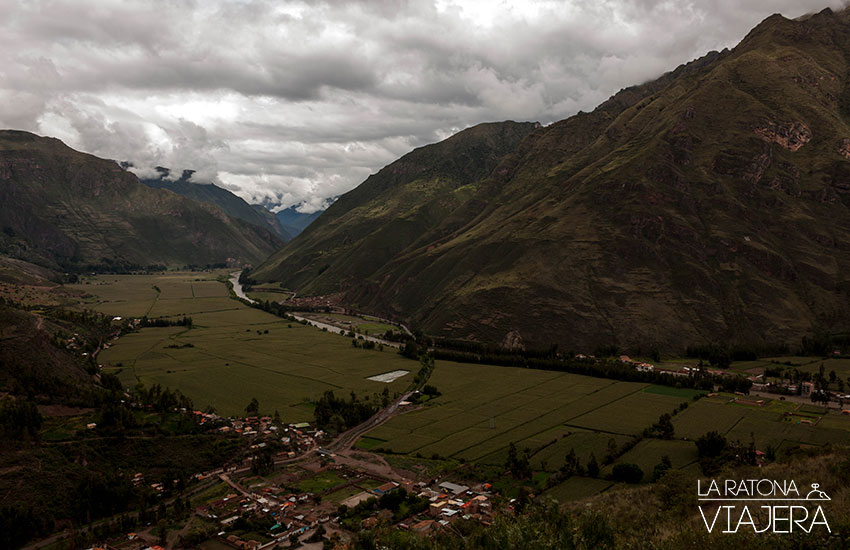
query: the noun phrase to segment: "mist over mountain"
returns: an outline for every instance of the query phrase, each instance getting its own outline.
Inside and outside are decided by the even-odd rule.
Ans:
[[[751,346],[799,343],[802,336],[846,331],[850,326],[850,99],[850,26],[847,12],[826,11],[795,21],[774,14],[755,28],[732,51],[713,52],[654,81],[623,90],[595,109],[542,128],[511,123],[480,125],[400,158],[342,197],[311,226],[256,270],[255,277],[298,289],[299,295],[331,294],[342,303],[406,320],[433,334],[530,346],[558,345],[584,349],[613,344],[625,349],[681,349],[690,344],[721,343]]]
[[[212,183],[193,181],[193,170],[184,170],[180,177],[175,179],[170,178],[170,169],[159,167],[160,177],[156,179],[148,178],[140,179],[141,183],[157,189],[166,189],[199,202],[216,205],[229,215],[255,225],[270,229],[285,242],[292,238],[292,234],[284,229],[274,214],[261,205],[250,205],[242,198],[227,190]]]

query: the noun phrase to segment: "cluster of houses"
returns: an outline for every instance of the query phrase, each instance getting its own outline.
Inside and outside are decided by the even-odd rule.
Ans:
[[[243,540],[230,532],[241,517],[271,518],[274,522],[269,531],[269,536],[276,540],[288,540],[293,534],[297,536],[330,520],[328,513],[318,508],[318,500],[313,493],[290,493],[278,487],[267,487],[258,492],[233,493],[204,506],[199,511],[209,519],[217,522],[221,529],[218,535],[219,540],[238,550],[253,550],[261,544],[255,540]]]
[[[747,378],[752,382],[752,391],[775,393],[790,395],[799,395],[803,397],[811,397],[813,393],[817,392],[817,385],[812,381],[802,381],[798,383],[793,383],[788,379],[779,380],[772,382],[767,382],[762,375],[755,375]],[[850,402],[850,394],[834,391],[826,391],[825,393],[829,400],[837,402],[842,406],[846,403]]]
[[[625,355],[619,356],[619,361],[625,364],[633,365],[637,371],[642,372],[652,372],[655,370],[655,366],[649,363],[645,362],[641,362],[632,360],[629,356]]]
[[[292,458],[305,453],[318,447],[319,443],[325,438],[326,433],[307,422],[289,424],[283,428],[279,428],[270,416],[254,416],[242,418],[225,418],[212,413],[195,410],[191,412],[198,424],[203,425],[222,424],[216,429],[222,433],[230,433],[252,438],[269,439],[279,437],[282,444],[289,447],[288,457]],[[262,444],[255,444],[252,448],[260,448]]]
[[[451,523],[459,519],[476,520],[488,526],[492,513],[491,492],[491,485],[486,483],[479,485],[474,488],[446,481],[433,488],[420,484],[418,496],[429,500],[430,504],[425,517],[420,516],[397,524],[397,528],[406,530],[423,535],[433,531],[449,527]]]
[[[197,511],[220,526],[218,540],[237,550],[254,550],[262,545],[258,540],[242,540],[233,531],[240,518],[271,518],[274,522],[267,535],[275,541],[285,541],[325,524],[339,528],[340,517],[336,517],[337,505],[312,493],[291,493],[277,486],[269,486],[257,491],[235,492],[206,505]],[[476,520],[489,525],[492,512],[490,484],[480,484],[472,488],[447,481],[430,484],[406,480],[392,481],[384,479],[381,485],[361,492],[345,499],[340,504],[351,508],[370,498],[376,498],[403,489],[431,502],[425,511],[397,522],[394,527],[424,535],[446,528],[459,519]],[[374,476],[336,466],[342,478],[349,478],[342,486],[359,486],[368,479],[377,480]],[[392,513],[387,510],[378,510],[361,521],[361,528],[368,529],[392,519]],[[339,490],[338,486],[327,491]]]

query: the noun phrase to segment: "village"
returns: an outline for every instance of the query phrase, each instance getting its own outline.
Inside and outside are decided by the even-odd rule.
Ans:
[[[198,424],[232,437],[250,438],[249,455],[243,461],[192,476],[197,497],[192,499],[192,523],[205,526],[209,537],[190,546],[206,550],[263,550],[267,548],[295,548],[324,541],[332,547],[344,548],[353,533],[381,525],[426,536],[448,528],[457,520],[476,521],[489,526],[494,500],[501,502],[489,482],[464,485],[448,476],[423,480],[409,471],[396,471],[375,455],[356,449],[344,449],[339,454],[321,445],[329,442],[327,434],[309,422],[282,424],[267,416],[236,418],[195,410],[177,410]],[[164,550],[177,541],[161,540],[152,526],[148,529],[126,534],[92,548],[107,550]],[[163,482],[149,482],[142,473],[135,473],[132,481],[137,488],[149,487],[161,495],[165,494]],[[505,501],[504,510],[511,510],[511,501]]]

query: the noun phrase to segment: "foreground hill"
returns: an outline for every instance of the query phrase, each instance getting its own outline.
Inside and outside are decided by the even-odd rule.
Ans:
[[[141,184],[134,175],[123,170],[117,163],[75,151],[56,139],[41,137],[22,131],[2,130],[0,136],[0,252],[52,267],[59,266],[66,270],[111,269],[152,265],[202,265],[230,262],[259,263],[283,242],[272,231],[231,217],[215,206],[196,202],[164,190],[153,189]]]
[[[280,238],[285,241],[291,240],[291,235],[281,225],[276,216],[261,205],[250,205],[244,200],[231,192],[212,183],[196,183],[191,181],[192,171],[185,171],[179,179],[172,180],[166,179],[169,174],[167,169],[159,168],[162,175],[159,179],[141,179],[140,181],[147,186],[159,189],[167,189],[173,192],[199,202],[211,204],[217,206],[230,216],[264,228],[270,229]]]
[[[344,303],[413,321],[428,332],[493,342],[545,346],[555,343],[581,349],[613,344],[627,349],[680,349],[689,344],[722,343],[752,346],[799,343],[802,335],[845,333],[850,327],[850,125],[850,27],[847,14],[827,11],[796,21],[773,15],[753,30],[734,50],[710,54],[649,83],[623,90],[594,110],[539,129],[508,123],[471,128],[441,143],[417,150],[388,166],[345,195],[303,233],[256,270],[256,279],[281,281],[303,295],[339,293]]]
[[[743,485],[745,480],[776,480],[778,484],[794,482],[797,489],[788,492],[790,498],[807,495],[814,482],[831,500],[794,503],[797,522],[789,528],[786,513],[792,503],[778,498],[772,502],[749,503],[737,502],[708,503],[698,500],[697,478],[701,478],[703,492],[710,482],[695,469],[688,472],[668,471],[655,483],[629,487],[624,484],[597,496],[559,505],[546,492],[524,507],[518,498],[513,508],[523,512],[497,514],[486,528],[476,521],[457,520],[452,527],[429,537],[383,525],[371,530],[361,530],[351,542],[350,549],[361,550],[379,547],[391,550],[462,550],[522,548],[553,549],[636,550],[640,549],[675,550],[696,548],[708,550],[846,549],[850,538],[848,482],[850,478],[850,450],[845,446],[794,453],[782,461],[761,466],[730,465],[713,478],[720,484],[727,479]],[[728,518],[719,504],[730,507]],[[775,491],[774,497],[785,497],[780,491]],[[819,523],[812,526],[816,513]]]

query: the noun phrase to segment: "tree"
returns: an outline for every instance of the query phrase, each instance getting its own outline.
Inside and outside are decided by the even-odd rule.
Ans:
[[[513,476],[519,479],[523,479],[530,476],[530,467],[527,453],[520,457],[517,452],[515,444],[512,441],[509,446],[507,459],[505,465],[506,469],[510,471]]]
[[[245,409],[246,415],[251,416],[256,416],[259,411],[259,403],[256,397],[253,397],[248,405]]]
[[[698,451],[699,458],[713,458],[721,455],[727,446],[727,441],[725,437],[716,431],[709,431],[695,441]]]
[[[663,455],[660,462],[654,467],[651,480],[654,482],[658,481],[666,472],[672,468],[672,461],[668,455]]]
[[[672,439],[674,434],[674,427],[672,423],[672,418],[670,414],[666,413],[660,416],[658,421],[653,426],[653,431],[662,439]]]
[[[621,463],[615,465],[612,472],[612,479],[615,481],[625,482],[631,484],[635,484],[640,483],[644,476],[644,473],[638,465],[630,463]]]
[[[160,519],[155,530],[160,546],[165,546],[167,541],[168,523],[166,519]]]
[[[561,472],[568,477],[576,474],[579,462],[577,457],[573,448],[572,447],[565,457],[565,463],[561,468]]]
[[[310,543],[314,543],[318,542],[322,540],[326,532],[324,525],[320,525],[314,532],[307,540],[306,542]]]
[[[608,442],[607,447],[606,455],[604,459],[604,463],[609,464],[615,460],[619,453],[618,446],[614,438],[610,438]]]
[[[523,485],[519,489],[516,498],[514,502],[514,508],[517,513],[522,513],[530,502],[530,495],[529,491],[527,487]]]
[[[592,478],[596,478],[599,474],[599,466],[596,457],[592,452],[591,454],[586,467],[587,475]]]

